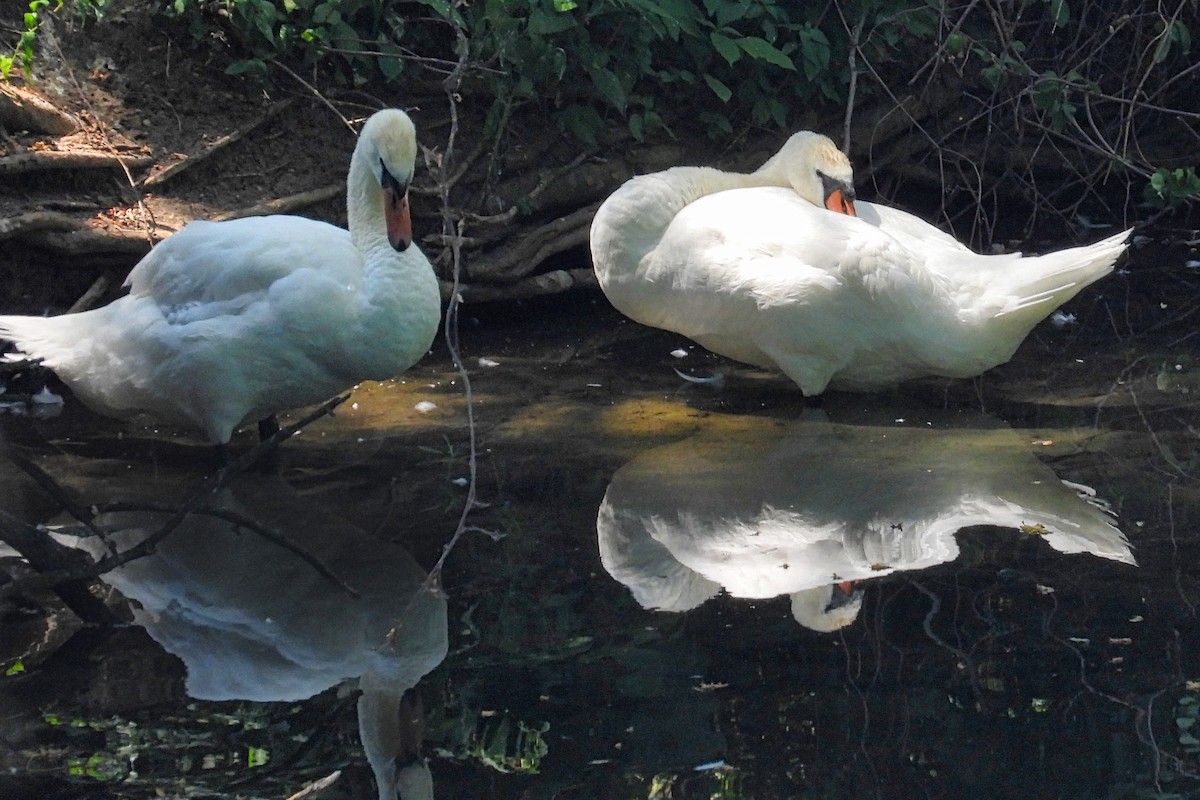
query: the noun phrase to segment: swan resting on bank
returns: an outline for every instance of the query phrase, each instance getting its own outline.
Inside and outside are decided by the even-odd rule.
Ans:
[[[321,402],[365,379],[385,380],[408,368],[427,352],[437,330],[441,312],[437,280],[427,259],[413,244],[407,190],[413,175],[417,145],[414,124],[402,110],[380,110],[365,123],[350,162],[347,198],[349,230],[299,216],[275,215],[216,222],[196,221],[162,242],[135,266],[126,280],[128,294],[99,309],[53,317],[0,316],[0,336],[56,372],[82,402],[101,414],[124,419],[144,413],[165,422],[200,428],[214,444],[225,445],[238,427],[290,408]]]
[[[810,398],[828,389],[877,390],[922,376],[972,377],[1009,360],[1031,328],[1088,285],[1109,273],[1126,246],[1131,230],[1093,244],[1036,256],[976,254],[947,234],[909,213],[855,199],[850,160],[826,136],[801,131],[759,169],[746,175],[704,167],[678,167],[629,179],[600,206],[591,229],[591,252],[599,284],[615,308],[639,323],[684,334],[711,351],[738,361],[783,372]]]

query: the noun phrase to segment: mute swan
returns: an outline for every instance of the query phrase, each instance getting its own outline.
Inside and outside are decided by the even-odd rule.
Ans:
[[[391,108],[372,115],[363,128],[350,162],[347,197],[349,230],[303,217],[276,215],[217,222],[196,221],[158,245],[133,268],[125,282],[130,293],[99,309],[54,317],[0,316],[0,335],[56,372],[84,403],[99,413],[123,419],[145,412],[163,421],[202,428],[212,442],[224,446],[238,426],[290,408],[322,401],[364,379],[386,380],[415,363],[429,349],[440,319],[438,282],[426,257],[413,244],[407,197],[417,149],[415,128],[405,112]]]
[[[978,255],[932,225],[902,211],[854,199],[851,163],[826,136],[800,131],[757,171],[743,175],[702,167],[678,167],[630,179],[601,205],[591,227],[591,251],[599,284],[614,307],[637,322],[683,334],[716,353],[746,363],[782,371],[810,397],[827,389],[874,390],[922,376],[971,377],[1009,360],[1031,328],[1090,283],[1107,274],[1124,249],[1130,230],[1091,245],[1034,257]]]

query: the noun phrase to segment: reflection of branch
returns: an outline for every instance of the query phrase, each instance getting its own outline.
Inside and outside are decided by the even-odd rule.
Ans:
[[[1043,621],[1042,633],[1073,654],[1078,662],[1080,684],[1090,693],[1134,713],[1136,719],[1134,727],[1138,739],[1152,750],[1154,764],[1153,773],[1157,786],[1164,759],[1170,762],[1172,769],[1190,778],[1199,777],[1179,757],[1161,750],[1156,740],[1153,722],[1154,704],[1159,697],[1183,685],[1185,680],[1178,661],[1179,648],[1178,631],[1170,649],[1175,656],[1176,672],[1172,681],[1152,693],[1127,699],[1097,689],[1088,679],[1086,658],[1080,648],[1072,641],[1057,634],[1052,628],[1051,623],[1058,604],[1054,599],[1054,605]]]
[[[245,529],[290,552],[310,565],[313,569],[332,583],[353,600],[360,598],[361,594],[323,564],[320,559],[276,530],[240,513],[224,508],[203,506],[193,509],[192,513],[196,516],[210,517],[227,522],[236,529]],[[168,504],[116,501],[95,504],[96,515],[110,513],[140,513],[171,514],[179,509]]]
[[[290,796],[287,800],[306,800],[317,797],[339,780],[342,774],[341,770],[337,770],[329,775],[321,779],[311,783],[298,792]],[[308,737],[311,739],[316,737]]]
[[[71,571],[85,568],[93,562],[87,555],[80,551],[60,544],[48,536],[45,531],[28,524],[0,509],[0,540],[6,543],[19,553],[35,571]],[[89,591],[86,579],[64,581],[54,586],[55,592],[67,607],[86,622],[96,624],[112,624],[120,621],[98,598]],[[27,581],[19,580],[0,588],[0,599],[20,591],[22,586],[29,587]]]
[[[91,533],[107,543],[107,540],[99,529],[94,526],[93,522],[95,514],[92,510],[81,506],[47,473],[27,458],[16,453],[9,453],[8,457],[15,465],[23,471],[58,504],[60,508],[88,528]]]
[[[100,560],[76,567],[56,567],[47,571],[16,580],[0,588],[0,601],[17,593],[59,586],[63,583],[93,579],[128,562],[154,552],[155,547],[191,515],[204,512],[208,499],[215,490],[227,485],[232,479],[257,463],[276,449],[278,445],[312,422],[330,413],[350,396],[344,395],[327,402],[297,422],[278,431],[269,438],[201,481],[180,506],[172,510],[171,514],[155,532],[137,544],[119,553],[106,556]],[[348,589],[339,581],[335,581],[344,590]]]
[[[977,673],[974,661],[968,653],[948,643],[939,637],[932,629],[932,621],[939,613],[941,606],[941,599],[915,579],[908,582],[931,601],[931,608],[924,618],[922,624],[923,629],[928,637],[934,642],[956,656],[966,668],[968,676],[973,687],[976,686]]]

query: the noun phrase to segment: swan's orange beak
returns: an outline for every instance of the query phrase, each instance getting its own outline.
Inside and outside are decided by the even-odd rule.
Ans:
[[[405,251],[412,243],[413,235],[406,188],[400,192],[398,187],[387,186],[384,190],[384,213],[386,225],[386,230],[389,242],[396,251]]]
[[[842,189],[835,188],[825,197],[825,205],[827,209],[853,217],[857,216],[853,201]]]

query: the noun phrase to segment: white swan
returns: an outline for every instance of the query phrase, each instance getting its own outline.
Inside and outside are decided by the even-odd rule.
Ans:
[[[145,412],[165,422],[200,427],[215,444],[226,444],[237,427],[281,410],[323,401],[365,379],[386,379],[411,366],[429,349],[440,319],[439,289],[430,263],[412,242],[407,196],[417,150],[415,128],[406,113],[393,109],[377,112],[365,124],[350,162],[347,197],[349,230],[302,217],[277,215],[218,222],[196,221],[161,243],[136,265],[125,281],[130,293],[99,309],[51,318],[0,316],[0,336],[14,341],[21,351],[51,367],[84,403],[99,413],[124,419]]]
[[[745,175],[701,167],[679,167],[630,179],[601,205],[591,227],[591,251],[599,284],[616,309],[640,323],[681,333],[714,352],[742,362],[782,371],[810,397],[827,389],[874,390],[922,376],[971,377],[1008,360],[1034,325],[1086,286],[1108,273],[1124,249],[1129,230],[1092,245],[1034,257],[978,255],[935,227],[903,211],[854,200],[850,161],[825,136],[801,131],[757,171]]]

